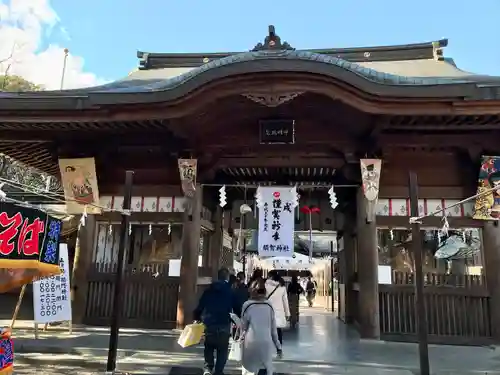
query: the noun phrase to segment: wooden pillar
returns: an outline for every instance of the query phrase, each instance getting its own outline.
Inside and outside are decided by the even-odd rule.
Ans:
[[[355,319],[355,310],[357,302],[356,300],[356,295],[354,292],[355,264],[355,242],[353,230],[356,225],[356,217],[346,215],[346,219],[343,236],[344,249],[342,252],[342,263],[340,264],[342,268],[341,272],[342,274],[341,278],[343,286],[343,312],[342,320],[346,323],[353,323]]]
[[[211,266],[210,251],[212,240],[214,233],[215,232],[211,232],[208,241],[210,243],[206,244],[204,240],[203,246],[201,250],[202,254],[202,267],[206,267],[210,268]],[[205,240],[206,238],[203,239]]]
[[[209,267],[211,268],[211,272],[212,280],[217,280],[217,273],[220,267],[220,261],[223,242],[224,227],[223,226],[223,210],[221,206],[217,206],[214,219],[214,231],[211,236],[210,240],[209,257]]]
[[[228,249],[224,248],[224,234],[222,234],[221,243],[221,248],[219,260],[219,267],[224,267],[229,268],[233,267],[234,263],[234,256],[236,249],[235,250],[236,242],[236,237],[233,237],[232,245],[232,249]],[[233,224],[232,222],[233,218],[231,208],[226,206],[226,208],[223,213],[222,222],[222,228],[232,228]],[[238,208],[239,211],[239,205]]]
[[[483,245],[484,265],[487,285],[490,296],[490,321],[493,337],[496,341],[500,340],[500,256],[500,228],[496,222],[485,222],[483,230]]]
[[[75,324],[81,324],[83,321],[86,309],[88,290],[88,283],[87,278],[88,270],[92,265],[92,258],[96,244],[94,242],[95,238],[96,224],[95,215],[88,215],[86,221],[85,226],[81,226],[77,235],[73,265],[71,285],[71,290],[73,322]]]
[[[378,277],[378,260],[377,233],[375,221],[367,224],[366,217],[366,204],[367,202],[361,189],[359,189],[357,196],[357,233],[358,255],[358,271],[359,293],[359,302],[358,300],[360,323],[360,331],[361,337],[368,338],[380,338],[379,310]]]
[[[182,247],[179,293],[177,311],[177,325],[182,328],[186,325],[192,323],[192,315],[197,303],[198,262],[201,230],[201,211],[203,203],[203,198],[202,187],[198,185],[193,198],[184,198],[190,201],[183,214]]]

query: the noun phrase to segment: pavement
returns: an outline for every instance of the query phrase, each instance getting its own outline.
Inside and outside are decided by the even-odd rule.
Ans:
[[[360,339],[356,332],[343,324],[322,308],[312,308],[302,307],[299,327],[297,331],[284,332],[284,359],[275,362],[276,372],[282,374],[379,375],[411,375],[419,373],[417,345],[409,343],[398,343]],[[104,328],[75,326],[71,336],[65,327],[52,327],[46,332],[40,332],[39,338],[35,340],[32,322],[16,322],[14,333],[16,374],[50,374],[104,374],[110,330]],[[142,330],[124,329],[120,333],[117,367],[121,371],[136,374],[166,374],[201,375],[202,345],[184,349],[177,344],[179,331]],[[429,350],[432,375],[464,375],[479,374],[500,375],[500,347],[473,347],[430,345]],[[227,375],[241,374],[241,370],[237,363],[229,362],[226,371]]]

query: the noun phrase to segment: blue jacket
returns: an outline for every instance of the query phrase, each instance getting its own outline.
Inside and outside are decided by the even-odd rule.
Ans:
[[[216,281],[209,286],[203,293],[200,299],[197,307],[194,312],[194,320],[202,321],[208,329],[213,328],[222,328],[229,327],[231,322],[230,315],[236,305],[236,300],[229,283],[225,281]]]

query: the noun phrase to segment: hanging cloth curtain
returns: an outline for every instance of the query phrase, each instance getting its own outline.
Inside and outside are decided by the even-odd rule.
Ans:
[[[16,288],[29,283],[38,278],[60,274],[59,259],[59,245],[62,221],[40,210],[17,205],[9,202],[0,202],[0,293]]]

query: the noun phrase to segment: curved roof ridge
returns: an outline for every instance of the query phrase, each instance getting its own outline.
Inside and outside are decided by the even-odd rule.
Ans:
[[[459,67],[458,67],[453,58],[444,58],[443,62],[453,66],[456,70],[465,74],[468,76],[483,77],[497,78],[497,77],[489,75],[482,74],[471,72],[467,70],[462,69]]]
[[[346,47],[344,48],[324,48],[300,49],[299,51],[322,53],[327,52],[333,54],[337,52],[339,53],[346,52],[367,52],[387,50],[406,50],[418,48],[431,48],[437,45],[442,48],[446,47],[448,44],[448,39],[441,39],[435,41],[416,43],[391,45],[373,46]],[[137,51],[137,58],[142,59],[149,57],[162,57],[191,56],[219,57],[221,58],[226,57],[229,55],[235,55],[245,53],[244,51],[232,52],[180,52],[176,53],[166,52],[167,53],[159,52],[155,52]]]
[[[262,51],[246,52],[214,60],[173,77],[164,77],[169,69],[159,70],[140,70],[129,75],[120,80],[95,87],[61,91],[26,93],[16,95],[2,94],[1,97],[44,96],[85,96],[89,94],[126,94],[168,91],[175,89],[199,77],[199,85],[203,84],[218,77],[249,73],[282,71],[287,72],[300,72],[307,68],[299,66],[296,62],[300,60],[309,65],[306,71],[313,73],[336,76],[335,67],[360,77],[369,82],[386,86],[402,86],[413,87],[465,84],[474,84],[478,86],[493,86],[500,87],[500,77],[480,76],[476,75],[455,77],[414,77],[381,72],[371,68],[333,56],[306,51],[288,50]],[[238,69],[235,65],[255,62],[261,62],[249,69]],[[282,61],[282,64],[272,64],[273,61]],[[315,71],[314,64],[318,64],[319,69]],[[210,75],[204,74],[212,71]],[[219,68],[224,70],[218,72]]]
[[[328,64],[342,68],[373,82],[388,85],[433,85],[451,83],[466,83],[471,81],[466,79],[449,77],[440,78],[399,76],[394,74],[380,72],[337,57],[313,52],[300,50],[288,50],[284,51],[268,51],[246,52],[233,55],[214,60],[174,77],[163,80],[160,79],[146,84],[141,88],[152,91],[171,89],[209,70],[220,67],[255,60],[268,59],[281,60],[290,60],[294,59],[298,60],[313,61]],[[122,86],[124,91],[129,91],[126,82],[134,80],[135,76],[140,76],[142,72],[138,71],[125,78],[124,80],[116,82],[115,89],[118,89],[117,85]],[[113,86],[112,82],[108,87]]]
[[[400,45],[390,45],[382,46],[337,48],[309,49],[295,49],[290,47],[274,48],[270,48],[271,51],[290,50],[298,50],[308,52],[330,55],[343,58],[349,61],[359,61],[359,62],[372,61],[417,60],[431,58],[435,55],[436,50],[442,51],[443,48],[449,44],[447,39],[438,40],[438,41]],[[139,60],[139,69],[145,70],[166,68],[169,67],[198,67],[212,60],[224,58],[230,56],[238,55],[246,52],[227,52],[205,53],[166,53],[144,52],[140,51],[136,53]],[[253,50],[249,52],[261,52],[267,50],[262,46],[257,50]]]

